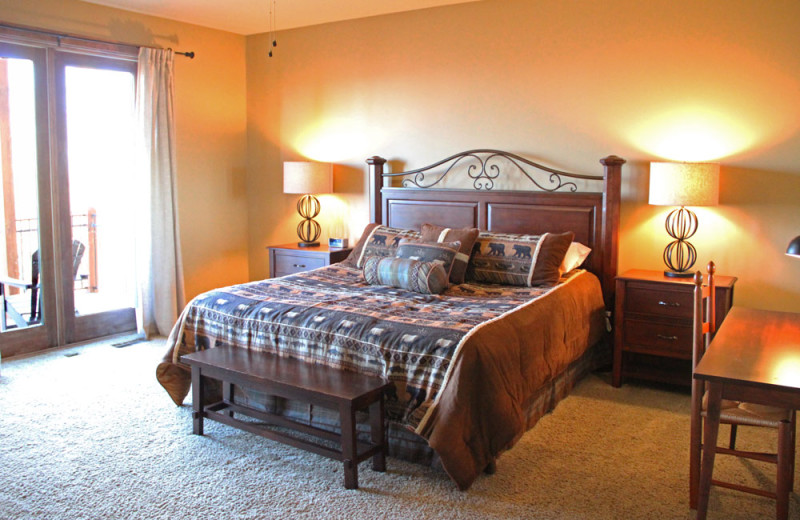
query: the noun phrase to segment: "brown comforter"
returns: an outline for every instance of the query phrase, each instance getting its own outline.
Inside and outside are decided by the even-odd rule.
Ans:
[[[549,383],[603,336],[604,310],[598,279],[589,273],[576,272],[551,289],[464,285],[451,287],[443,296],[420,295],[390,288],[365,285],[359,271],[338,265],[298,275],[216,290],[200,296],[187,306],[169,339],[169,350],[157,369],[157,378],[179,405],[189,390],[189,371],[178,361],[181,354],[222,344],[231,344],[386,377],[395,383],[396,391],[387,401],[388,418],[423,436],[440,456],[443,467],[462,490],[468,488],[481,471],[503,451],[510,448],[528,428],[528,406],[542,386]]]

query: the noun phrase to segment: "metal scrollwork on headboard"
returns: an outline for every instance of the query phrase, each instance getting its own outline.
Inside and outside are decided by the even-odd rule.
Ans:
[[[489,149],[477,149],[459,153],[430,165],[418,169],[395,173],[384,173],[383,177],[408,177],[403,180],[403,187],[430,188],[437,186],[445,177],[459,165],[466,166],[466,173],[473,181],[473,188],[479,191],[483,190],[488,191],[493,189],[495,185],[495,180],[499,178],[501,173],[501,163],[506,160],[533,183],[538,189],[548,192],[553,192],[561,190],[576,192],[578,188],[574,182],[565,179],[603,180],[602,176],[581,175],[558,170],[544,166],[509,152]],[[549,173],[546,183],[537,181],[525,167],[525,165]],[[444,170],[434,170],[443,165],[448,165]]]

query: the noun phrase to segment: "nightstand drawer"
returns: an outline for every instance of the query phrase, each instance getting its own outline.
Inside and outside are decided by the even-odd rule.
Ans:
[[[624,319],[624,350],[629,351],[654,354],[671,357],[678,357],[691,360],[692,354],[692,327],[676,325],[675,323],[662,323],[654,321],[633,319]]]
[[[270,262],[270,277],[279,277],[311,270],[319,268],[345,260],[353,249],[349,248],[330,248],[326,245],[306,247],[295,244],[289,244],[268,246]]]
[[[671,289],[655,284],[643,284],[632,282],[628,284],[625,300],[625,312],[656,315],[663,317],[692,319],[693,309],[693,294],[690,287],[680,290]]]
[[[275,256],[275,270],[276,276],[280,276],[297,273],[314,269],[328,265],[325,258],[301,255],[284,252],[278,252]]]

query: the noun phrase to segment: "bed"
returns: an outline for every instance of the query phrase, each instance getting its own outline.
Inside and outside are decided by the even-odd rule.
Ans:
[[[225,344],[267,351],[307,361],[386,377],[395,384],[386,401],[389,421],[389,454],[423,463],[440,464],[460,489],[467,489],[482,472],[492,469],[497,458],[561,400],[584,374],[608,357],[606,314],[613,307],[622,158],[611,156],[602,159],[603,175],[577,175],[546,167],[515,154],[494,150],[469,150],[420,169],[396,173],[385,172],[386,161],[379,157],[368,158],[370,185],[370,218],[375,225],[368,228],[348,262],[286,277],[223,288],[200,295],[186,307],[168,340],[168,350],[157,370],[157,378],[178,405],[189,391],[188,370],[178,359],[185,353]],[[483,235],[520,234],[539,238],[571,233],[570,238],[592,249],[581,268],[561,274],[552,286],[504,285],[471,280],[450,286],[442,295],[426,294],[366,282],[362,269],[367,244],[377,242],[376,230],[416,233],[428,222],[450,229],[479,228]],[[248,389],[237,389],[233,398],[322,428],[337,429],[336,415],[330,411],[270,398]],[[539,191],[498,190],[505,175],[528,179]],[[532,252],[522,248],[503,258],[523,262]],[[598,191],[579,191],[578,184],[599,185]]]

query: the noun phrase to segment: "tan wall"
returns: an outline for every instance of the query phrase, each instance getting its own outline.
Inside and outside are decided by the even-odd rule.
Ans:
[[[0,0],[0,21],[118,42],[195,51],[197,55],[193,61],[176,55],[175,74],[175,107],[177,142],[179,213],[187,297],[212,288],[246,281],[248,274],[247,242],[246,153],[245,37],[229,33],[71,0]]]
[[[736,303],[747,306],[800,311],[800,261],[782,255],[787,243],[800,232],[800,34],[796,29],[800,6],[796,0],[761,2],[738,0],[641,2],[637,0],[554,2],[549,0],[491,0],[279,32],[275,58],[268,59],[266,35],[247,37],[248,179],[251,278],[267,276],[267,256],[263,246],[295,240],[294,196],[281,194],[281,161],[307,158],[336,162],[336,195],[349,204],[351,237],[355,239],[368,219],[364,159],[377,153],[405,168],[421,166],[446,155],[475,147],[494,147],[535,156],[558,167],[589,173],[601,171],[598,159],[612,153],[625,157],[620,267],[662,269],[661,253],[668,240],[662,225],[668,208],[647,205],[648,162],[658,160],[712,160],[722,163],[720,207],[698,209],[701,227],[694,240],[702,262],[714,258],[721,273],[738,276]]]

